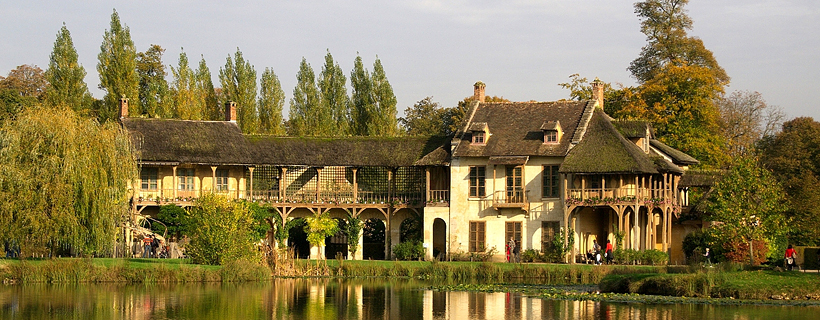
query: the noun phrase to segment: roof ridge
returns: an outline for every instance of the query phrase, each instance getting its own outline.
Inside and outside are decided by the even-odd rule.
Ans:
[[[594,100],[589,100],[586,105],[580,121],[575,131],[573,138],[569,147],[570,149],[574,146],[578,144],[583,138],[585,134],[595,109],[594,104]]]

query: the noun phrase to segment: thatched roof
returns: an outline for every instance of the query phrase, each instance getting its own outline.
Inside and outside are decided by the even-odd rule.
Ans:
[[[622,135],[628,138],[647,138],[647,131],[648,129],[651,135],[651,126],[648,121],[640,120],[615,119],[611,122],[618,130]]]
[[[565,158],[559,170],[563,173],[591,173],[595,174],[604,173],[659,173],[654,160],[635,144],[620,134],[607,115],[600,109],[596,109],[594,113],[583,138],[569,153]]]
[[[591,106],[589,101],[558,101],[554,102],[475,103],[471,112],[471,117],[456,137],[457,146],[452,154],[457,157],[523,156],[565,156],[587,107]],[[560,122],[564,133],[558,144],[544,144],[542,125],[551,121]],[[471,145],[472,134],[470,130],[485,126],[492,135],[487,137],[483,145]]]
[[[127,118],[122,120],[122,125],[130,134],[132,142],[136,149],[140,162],[171,162],[224,165],[229,164],[243,164],[248,163],[248,156],[244,137],[235,122],[217,121],[197,121],[162,119]]]
[[[657,140],[653,139],[650,141],[650,145],[658,150],[662,152],[671,158],[675,164],[680,165],[692,165],[700,163],[698,160],[679,150],[673,148]]]
[[[679,187],[712,187],[724,172],[719,170],[693,170],[689,169],[683,174],[679,183]]]

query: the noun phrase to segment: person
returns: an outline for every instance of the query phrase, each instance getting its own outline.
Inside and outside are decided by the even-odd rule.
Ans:
[[[707,248],[705,248],[705,253],[703,254],[704,258],[704,266],[707,266],[712,267],[710,250],[707,246]]]
[[[606,247],[605,251],[606,259],[607,264],[611,264],[614,258],[613,255],[613,246],[610,240],[608,239],[606,243]]]
[[[593,249],[595,260],[595,265],[600,265],[601,263],[601,247],[597,242],[597,240],[593,240]]]
[[[513,252],[512,254],[514,262],[519,263],[520,263],[520,254],[519,256],[520,250],[520,245],[514,242]]]
[[[594,263],[594,255],[592,250],[590,248],[587,252],[586,257],[586,262],[587,264],[592,263]]]
[[[791,271],[794,267],[796,264],[796,257],[797,259],[796,251],[794,250],[792,245],[790,244],[787,249],[786,249],[784,258],[787,270]]]
[[[510,237],[510,240],[508,244],[509,249],[510,253],[510,257],[509,262],[513,262],[515,261],[516,243],[513,237]]]
[[[153,235],[151,237],[152,241],[150,246],[151,248],[151,253],[154,258],[159,258],[158,253],[159,255],[159,250],[160,244],[159,240]]]
[[[509,262],[510,262],[510,253],[511,255],[509,244],[507,244],[505,245],[505,249],[506,261]]]
[[[146,234],[143,239],[144,248],[143,254],[143,258],[150,258],[151,256],[151,248],[152,240],[150,236]]]

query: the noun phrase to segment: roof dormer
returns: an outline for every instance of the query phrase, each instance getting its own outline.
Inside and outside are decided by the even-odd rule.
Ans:
[[[562,129],[559,121],[546,121],[542,124],[541,129],[543,133],[543,144],[557,144],[560,142],[562,135]]]
[[[476,145],[484,145],[489,138],[490,134],[487,123],[485,122],[478,122],[470,124],[469,130],[472,136],[471,144]]]

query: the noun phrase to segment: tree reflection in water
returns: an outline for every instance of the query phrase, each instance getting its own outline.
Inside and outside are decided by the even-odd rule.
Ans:
[[[706,319],[732,319],[813,318],[820,307],[723,306],[692,304],[663,305],[629,304],[583,301],[547,300],[515,293],[461,292],[441,292],[424,289],[430,284],[411,280],[357,279],[278,279],[268,283],[223,284],[219,283],[133,285],[115,284],[85,284],[55,285],[41,284],[0,286],[0,319],[532,319]]]

